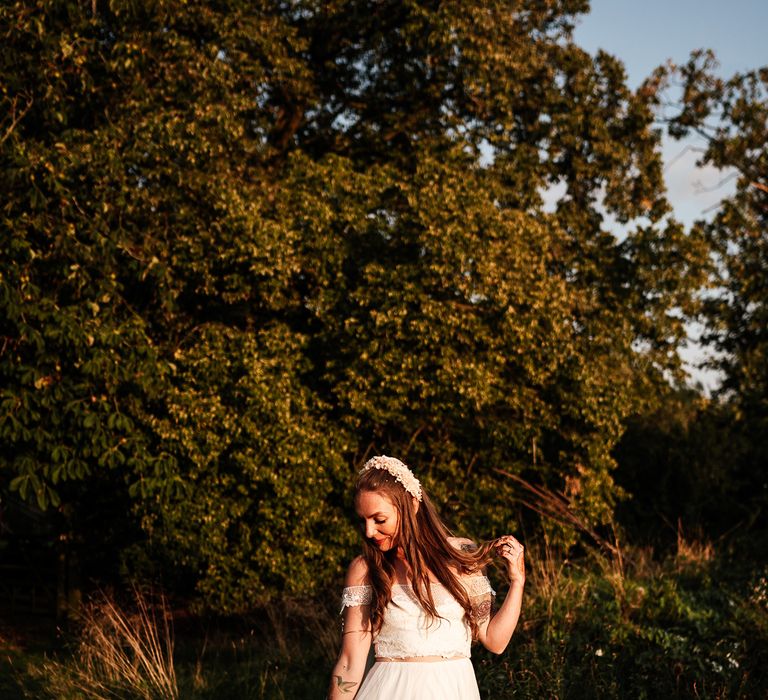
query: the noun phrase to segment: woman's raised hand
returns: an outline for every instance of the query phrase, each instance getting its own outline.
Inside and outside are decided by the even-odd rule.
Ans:
[[[509,535],[498,538],[495,545],[497,555],[506,560],[507,573],[512,584],[516,582],[525,583],[525,570],[524,549],[523,545],[512,536]]]

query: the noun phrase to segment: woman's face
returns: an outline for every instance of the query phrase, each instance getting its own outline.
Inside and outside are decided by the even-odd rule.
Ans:
[[[395,537],[399,523],[399,515],[391,500],[386,495],[376,492],[362,491],[357,494],[355,501],[355,506],[363,534],[371,543],[382,551],[390,550],[395,544]]]

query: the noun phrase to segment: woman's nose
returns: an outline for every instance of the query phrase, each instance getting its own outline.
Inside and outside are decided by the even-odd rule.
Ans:
[[[372,538],[375,531],[375,525],[372,523],[368,523],[367,525],[366,523],[365,533],[367,538]]]

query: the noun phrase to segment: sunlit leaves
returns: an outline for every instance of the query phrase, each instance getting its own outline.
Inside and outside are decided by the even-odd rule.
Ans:
[[[89,484],[109,473],[134,500],[136,517],[166,558],[190,573],[210,604],[232,611],[281,590],[309,592],[337,574],[355,536],[344,515],[355,468],[370,451],[396,452],[411,463],[457,524],[485,538],[511,526],[513,492],[493,468],[521,471],[566,493],[592,522],[606,520],[617,493],[611,482],[612,452],[626,415],[652,400],[663,371],[676,370],[675,346],[684,333],[675,312],[688,307],[701,249],[673,223],[660,223],[665,208],[650,94],[628,91],[620,63],[606,54],[591,57],[572,43],[569,29],[586,2],[474,2],[125,3],[65,4],[39,1],[33,10],[21,4],[3,6],[1,102],[10,119],[0,122],[4,248],[0,273],[2,484],[54,508],[63,485]],[[603,206],[629,227],[622,243],[603,226]],[[566,193],[545,211],[546,189],[557,185]]]

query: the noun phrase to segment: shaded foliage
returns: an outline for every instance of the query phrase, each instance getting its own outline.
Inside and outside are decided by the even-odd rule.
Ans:
[[[709,52],[695,52],[684,66],[660,69],[652,80],[663,84],[673,78],[681,80],[682,96],[677,109],[667,115],[669,133],[674,137],[699,136],[705,144],[698,164],[714,166],[736,182],[734,195],[724,198],[712,220],[696,222],[694,230],[706,240],[711,253],[710,293],[705,295],[699,316],[706,330],[702,341],[713,351],[709,366],[720,371],[724,379],[716,397],[722,405],[713,408],[704,423],[720,423],[719,438],[725,450],[717,478],[728,497],[739,504],[732,511],[741,513],[747,523],[765,531],[765,510],[768,499],[768,303],[768,99],[768,67],[723,79],[718,76],[715,57]]]
[[[686,560],[678,555],[652,570],[641,570],[619,576],[606,571],[565,568],[551,572],[544,589],[535,588],[527,615],[526,634],[517,635],[516,646],[501,663],[496,659],[479,658],[478,678],[482,689],[493,697],[623,697],[760,697],[766,681],[764,666],[768,646],[765,631],[766,570],[737,575],[725,561]]]
[[[637,544],[643,543],[666,551],[675,547],[681,534],[695,533],[701,538],[720,541],[737,530],[740,535],[748,530],[759,514],[750,493],[754,485],[754,471],[740,468],[751,447],[734,425],[731,407],[703,397],[690,388],[670,393],[659,409],[627,420],[627,428],[614,452],[618,465],[614,475],[617,482],[630,496],[617,507],[616,516]],[[757,555],[760,547],[755,547],[749,554]]]

